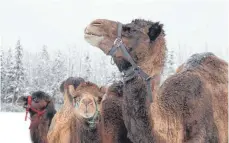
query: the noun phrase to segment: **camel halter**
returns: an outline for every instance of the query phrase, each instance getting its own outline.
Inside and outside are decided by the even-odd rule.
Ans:
[[[92,117],[86,119],[88,120],[86,121],[88,124],[90,129],[92,129],[96,128],[96,121],[98,117],[100,114],[99,110],[98,109],[98,104],[94,98],[93,97],[94,104],[95,102],[96,110]],[[77,102],[74,107],[77,109],[79,108],[79,104]]]
[[[39,121],[39,117],[40,117],[47,111],[45,109],[41,111],[37,110],[31,106],[32,102],[32,96],[28,96],[27,101],[26,113],[25,117],[25,121],[27,121],[28,115],[28,113],[30,109],[36,113],[38,114],[37,119],[35,120],[31,120],[30,118],[31,121],[29,129],[31,129],[31,128],[34,122],[35,123]],[[47,107],[49,103],[45,106]]]
[[[112,55],[110,56],[114,57],[114,55],[117,51],[118,48],[120,48],[123,54],[123,55],[131,64],[132,65],[128,70],[124,71],[123,72],[124,75],[123,76],[124,81],[126,82],[132,79],[137,76],[140,76],[146,83],[147,88],[147,92],[150,102],[152,102],[152,97],[151,80],[155,77],[152,77],[148,75],[138,66],[137,65],[132,58],[128,52],[124,44],[123,43],[121,35],[122,33],[122,24],[118,22],[117,38],[115,40],[113,45],[111,49],[108,53],[107,55]]]
[[[100,114],[100,113],[98,109],[98,105],[94,98],[93,97],[94,101],[94,102],[96,106],[96,110],[93,116],[88,119],[87,122],[89,124],[89,128],[92,129],[96,128],[96,121],[97,119]]]

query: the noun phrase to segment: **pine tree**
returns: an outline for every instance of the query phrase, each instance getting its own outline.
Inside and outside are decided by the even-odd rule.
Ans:
[[[108,71],[108,66],[106,60],[104,60],[105,56],[102,56],[99,61],[98,75],[101,75],[97,77],[99,77],[99,80],[98,80],[101,85],[104,85],[109,80],[108,77],[109,79],[108,75],[110,75],[107,73],[111,71],[109,69]]]
[[[2,101],[2,97],[5,95],[6,91],[6,77],[5,62],[5,56],[2,48],[1,47],[0,60],[1,64],[0,62],[1,70],[1,81],[0,86],[1,84],[0,88],[1,86],[0,101],[1,103],[0,102],[0,106],[3,100]],[[1,110],[1,107],[0,108]]]
[[[35,70],[33,70],[33,75],[34,79],[33,81],[34,89],[32,90],[42,90],[50,94],[51,94],[51,89],[52,81],[50,65],[52,65],[49,63],[51,63],[49,54],[47,50],[47,46],[44,45],[40,54],[39,55],[37,63]]]
[[[23,50],[19,39],[17,42],[17,44],[15,50],[15,61],[13,69],[14,71],[14,81],[13,79],[14,85],[13,83],[14,91],[13,102],[15,105],[15,103],[19,96],[23,95],[25,91],[25,73],[24,69],[25,70],[23,66]]]
[[[59,51],[55,59],[52,64],[52,68],[51,70],[52,76],[51,74],[52,80],[52,95],[55,96],[56,101],[58,102],[62,101],[62,96],[59,91],[59,87],[61,83],[65,78],[66,80],[67,73],[68,75],[66,68],[65,61],[64,57],[60,51]]]
[[[14,68],[14,64],[12,55],[12,51],[10,47],[9,50],[8,49],[5,65],[5,83],[4,81],[5,90],[4,94],[2,96],[3,101],[5,102],[9,102],[11,99],[11,102],[14,94],[15,84],[14,82],[15,80],[14,73],[15,75]]]
[[[163,81],[173,74],[175,73],[175,69],[174,58],[174,51],[168,51],[166,60],[165,67],[163,73],[163,77],[162,81]]]
[[[86,80],[90,80],[92,75],[92,74],[91,59],[88,53],[87,53],[82,64],[83,64],[83,72],[84,70],[83,74],[84,72],[83,78]]]

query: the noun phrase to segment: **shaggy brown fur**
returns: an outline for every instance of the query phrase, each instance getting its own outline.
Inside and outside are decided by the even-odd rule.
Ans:
[[[128,131],[128,137],[135,143],[143,142],[147,143],[152,142],[165,142],[170,143],[190,142],[194,143],[217,142],[226,143],[228,138],[227,123],[227,96],[228,91],[227,84],[228,80],[227,73],[228,64],[215,56],[210,54],[205,54],[190,59],[186,64],[184,72],[180,68],[177,74],[167,79],[163,85],[159,88],[159,81],[155,81],[153,93],[153,102],[150,106],[147,101],[147,95],[145,83],[140,77],[136,77],[124,83],[123,92],[124,95],[123,112],[124,121]],[[166,49],[163,27],[161,24],[143,20],[133,20],[131,23],[123,25],[122,36],[122,40],[131,56],[140,68],[149,75],[153,76],[161,74],[164,64]],[[106,53],[110,50],[117,35],[117,22],[103,19],[99,19],[92,22],[85,30],[85,39],[94,46],[98,47]],[[121,72],[130,68],[130,63],[123,58],[122,53],[119,49],[115,54],[114,61]]]
[[[82,143],[101,143],[101,137],[100,118],[100,114],[98,113],[97,116],[98,117],[95,117],[94,121],[90,119],[90,118],[94,118],[96,110],[96,105],[97,103],[97,108],[99,113],[100,109],[100,105],[102,98],[104,94],[100,89],[98,86],[91,82],[85,82],[80,84],[73,94],[76,98],[76,100],[79,99],[78,101],[80,102],[78,111],[80,114],[82,119],[81,121],[77,123],[77,135]],[[89,115],[89,118],[87,116]],[[90,123],[93,122],[95,123]]]
[[[122,112],[123,94],[123,83],[121,82],[116,82],[109,86],[105,95],[102,101],[101,114],[102,137],[102,141],[105,143],[131,143],[127,136],[127,130],[124,124]]]
[[[86,110],[85,114],[85,108],[95,108],[95,104],[90,104],[95,101],[99,104],[104,93],[100,92],[100,88],[96,85],[90,82],[86,82],[80,78],[72,78],[72,77],[63,82],[60,88],[62,92],[64,86],[64,96],[65,100],[64,105],[61,110],[57,113],[52,122],[52,126],[51,127],[48,135],[49,143],[54,143],[58,142],[63,143],[101,143],[100,124],[99,114],[97,119],[95,119],[95,126],[91,127],[90,119],[85,117],[88,112],[94,112],[97,110]],[[74,106],[75,102],[79,102],[79,107],[76,109]]]
[[[29,112],[31,120],[30,134],[32,142],[35,143],[47,143],[47,135],[49,127],[51,123],[51,121],[56,112],[55,108],[50,96],[46,93],[42,91],[38,91],[33,93],[32,94],[32,102],[31,106],[36,109],[42,111],[42,110],[46,110],[44,114],[40,117],[38,117],[37,113],[33,111],[30,108]],[[27,107],[27,96],[20,97],[18,103],[23,103],[25,108],[26,105]]]
[[[60,89],[60,91],[64,93],[64,104],[61,108],[56,114],[53,119],[47,136],[48,140],[48,143],[76,143],[80,142],[78,136],[76,136],[77,130],[77,122],[80,122],[81,119],[79,114],[75,109],[73,105],[73,98],[70,93],[69,88],[70,85],[72,87],[70,88],[76,89],[79,84],[85,81],[81,79],[83,78],[77,78],[71,77],[69,78],[61,84]]]
[[[79,124],[79,128],[80,128],[78,133],[82,141],[89,143],[99,142],[106,143],[130,143],[130,141],[127,137],[127,131],[125,127],[124,122],[122,118],[122,112],[121,108],[122,102],[122,90],[123,84],[121,83],[115,83],[109,87],[106,93],[106,97],[103,96],[106,90],[102,86],[100,89],[94,84],[90,82],[86,82],[79,85],[74,94],[75,97],[81,97],[81,101],[83,97],[85,97],[90,96],[94,98],[98,104],[99,106],[99,110],[101,111],[101,115],[97,121],[96,126],[96,128],[92,129],[90,129],[88,124],[86,123],[88,122],[82,122]],[[102,99],[102,103],[101,102]]]
[[[181,66],[177,74],[166,80],[162,86],[158,94],[157,98],[158,104],[154,111],[158,113],[159,116],[155,116],[155,126],[160,129],[162,135],[166,136],[167,132],[167,138],[172,142],[217,142],[226,143],[228,140],[228,127],[227,123],[228,119],[228,78],[227,74],[228,70],[228,64],[224,61],[218,58],[210,53],[205,53],[203,54],[196,54],[191,57],[185,64]],[[156,118],[161,118],[160,123],[156,122]],[[176,138],[178,134],[180,137]],[[175,130],[177,134],[174,134]]]

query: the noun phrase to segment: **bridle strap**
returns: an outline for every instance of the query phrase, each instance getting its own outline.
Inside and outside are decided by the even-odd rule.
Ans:
[[[96,121],[98,116],[99,116],[100,113],[98,109],[98,105],[94,98],[93,99],[96,106],[96,110],[94,115],[87,121],[89,125],[90,128],[92,129],[96,127],[96,122],[94,121]]]
[[[121,36],[123,35],[121,35],[122,31],[122,25],[119,21],[117,26],[118,26],[117,30],[118,28],[117,33],[117,38],[115,40],[113,45],[111,49],[108,53],[108,55],[111,55],[113,57],[117,50],[120,46],[122,42]]]
[[[146,82],[147,92],[150,102],[152,102],[152,90],[151,85],[152,87],[151,81],[152,77],[151,77],[147,74],[135,63],[133,59],[130,55],[122,41],[121,37],[122,29],[122,25],[119,21],[118,23],[117,37],[115,40],[113,45],[111,49],[107,54],[108,55],[112,55],[110,56],[114,57],[114,55],[119,47],[122,52],[125,59],[132,65],[128,70],[123,72],[124,73],[124,77],[123,77],[125,82],[126,82],[132,79],[136,76],[139,76]]]
[[[31,110],[38,114],[37,117],[38,118],[34,121],[39,120],[39,116],[40,118],[46,111],[46,109],[45,109],[41,111],[36,109],[31,106],[32,102],[32,96],[28,96],[27,103],[26,113],[25,117],[25,121],[26,121],[28,117],[28,113],[30,109]],[[32,121],[29,128],[29,130],[32,126]],[[49,103],[50,102],[48,102],[45,108],[47,108],[47,107]]]
[[[33,97],[29,96],[27,98],[27,106],[26,110],[25,121],[27,120],[29,109],[31,108],[32,98]]]

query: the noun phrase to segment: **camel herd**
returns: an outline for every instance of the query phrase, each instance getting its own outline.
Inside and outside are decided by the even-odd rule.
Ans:
[[[98,48],[108,55],[111,55],[119,71],[123,73],[123,80],[107,86],[98,87],[96,84],[79,77],[70,77],[64,81],[60,86],[60,91],[63,93],[64,103],[60,110],[56,111],[51,99],[46,93],[39,91],[33,93],[31,97],[21,97],[25,108],[29,111],[31,120],[30,133],[32,142],[37,143],[228,143],[228,63],[211,53],[200,53],[192,55],[189,59],[178,68],[175,74],[171,76],[160,85],[160,76],[163,71],[167,50],[166,46],[165,33],[163,29],[163,25],[158,22],[147,21],[142,19],[136,19],[127,24],[122,24],[118,22],[104,19],[98,19],[93,21],[85,28],[84,33],[85,40],[93,46]]]

